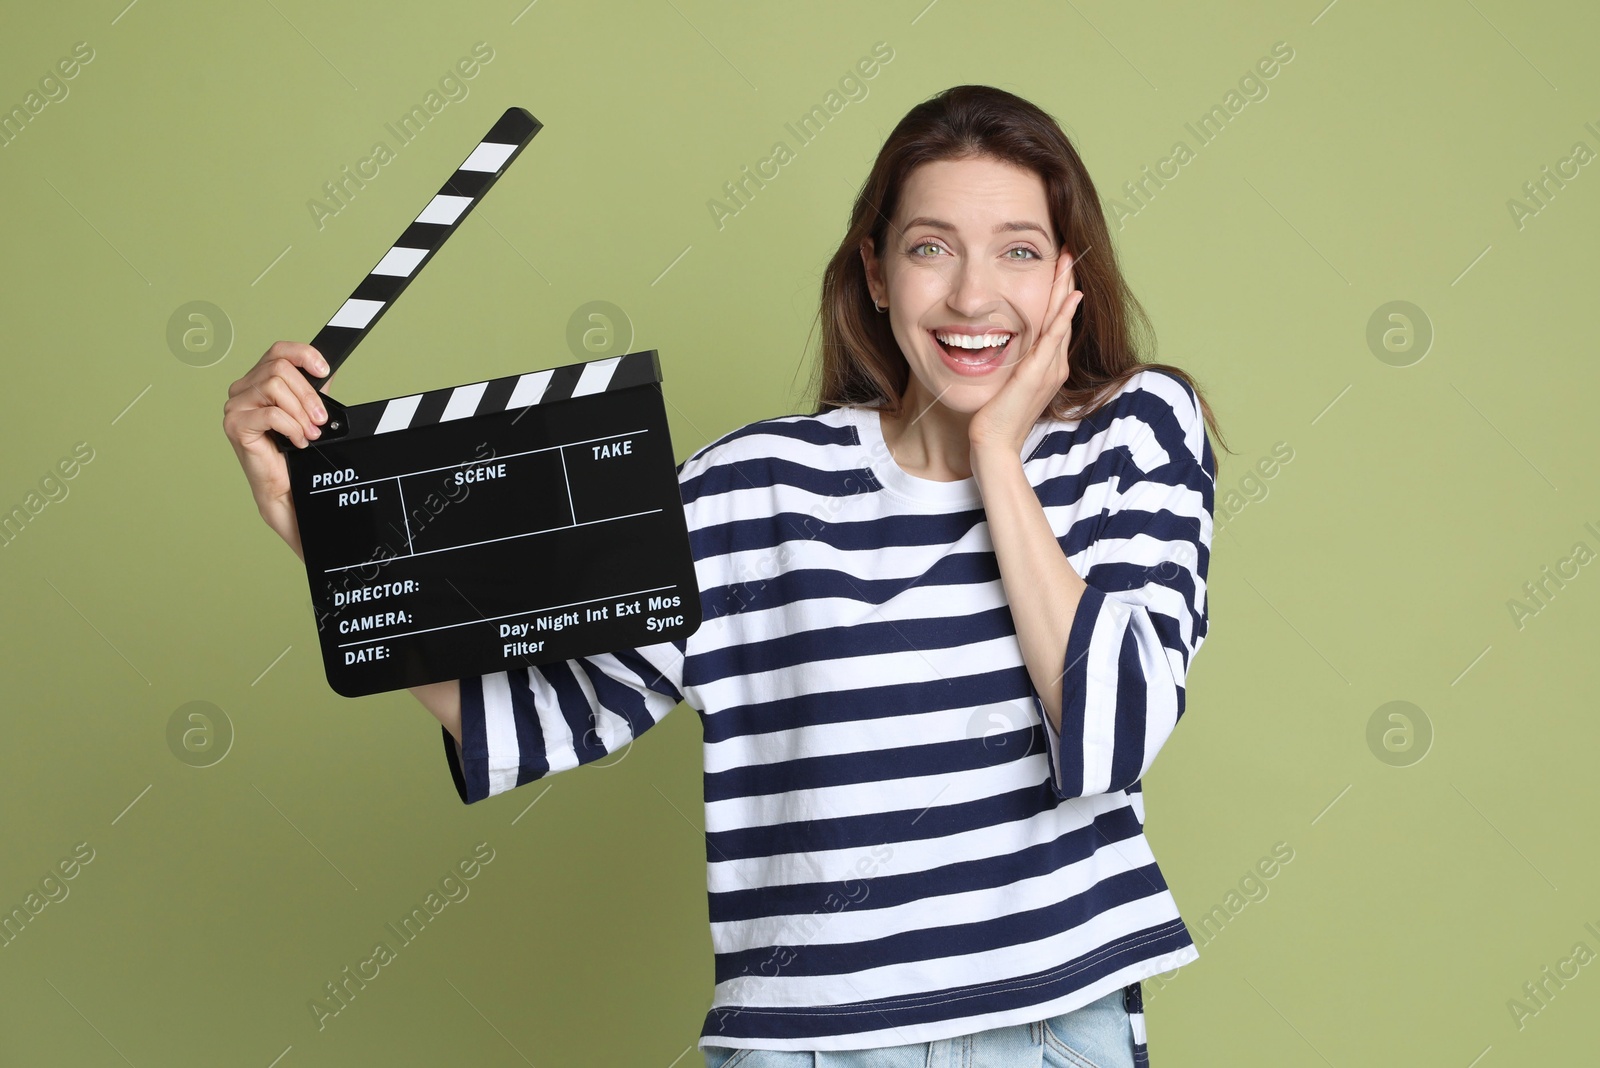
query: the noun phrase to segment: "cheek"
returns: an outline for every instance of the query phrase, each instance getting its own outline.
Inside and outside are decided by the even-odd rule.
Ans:
[[[1050,289],[1048,284],[1042,285],[1031,283],[1016,295],[1016,305],[1024,317],[1033,336],[1037,336],[1043,329],[1045,324],[1044,320],[1049,310]]]
[[[913,366],[919,357],[926,354],[926,347],[921,344],[920,329],[916,324],[915,320],[909,320],[904,323],[896,326],[894,333],[902,354]]]
[[[916,307],[919,311],[941,299],[951,288],[950,279],[953,273],[948,269],[941,269],[942,265],[924,264],[902,268],[889,281],[889,291],[907,307]]]

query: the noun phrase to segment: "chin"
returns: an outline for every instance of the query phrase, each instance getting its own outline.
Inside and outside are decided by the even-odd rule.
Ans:
[[[919,376],[918,384],[929,400],[936,400],[940,405],[954,413],[969,416],[977,412],[998,393],[1003,381],[991,377],[981,381],[975,381],[963,376],[942,374],[936,382],[931,383]]]

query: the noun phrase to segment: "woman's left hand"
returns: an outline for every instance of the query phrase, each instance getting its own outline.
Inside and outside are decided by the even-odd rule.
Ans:
[[[1070,368],[1067,353],[1071,337],[1071,321],[1084,294],[1075,289],[1072,266],[1075,258],[1063,252],[1058,258],[1042,331],[1030,350],[1014,364],[1009,379],[994,396],[972,415],[969,425],[969,442],[972,450],[1005,447],[1019,456],[1030,430],[1068,378]]]

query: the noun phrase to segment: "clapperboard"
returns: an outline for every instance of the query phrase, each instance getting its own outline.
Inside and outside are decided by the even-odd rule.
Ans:
[[[321,436],[303,450],[278,437],[287,462],[326,675],[335,692],[351,697],[683,638],[699,627],[700,602],[663,400],[658,353],[648,350],[349,406],[323,396],[329,415]],[[319,389],[542,127],[525,109],[508,109],[311,342],[329,363],[329,376],[307,378]]]

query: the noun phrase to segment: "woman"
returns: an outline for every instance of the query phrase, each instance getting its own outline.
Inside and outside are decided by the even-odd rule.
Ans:
[[[972,1064],[1128,1066],[1147,1062],[1139,981],[1199,957],[1143,835],[1141,779],[1183,712],[1187,671],[1206,634],[1215,462],[1206,430],[1213,416],[1187,373],[1137,359],[1128,322],[1142,313],[1121,279],[1096,193],[1073,147],[1050,116],[1015,95],[984,86],[959,86],[914,107],[888,138],[855,204],[848,233],[825,271],[816,411],[755,421],[700,448],[677,469],[702,598],[703,626],[687,639],[412,689],[441,723],[446,756],[461,799],[468,804],[609,755],[686,702],[702,717],[708,890],[717,983],[699,1043],[709,1066]],[[283,459],[262,435],[274,428],[304,448],[326,416],[299,368],[327,373],[310,346],[279,341],[231,390],[224,421],[267,522],[299,551]]]

